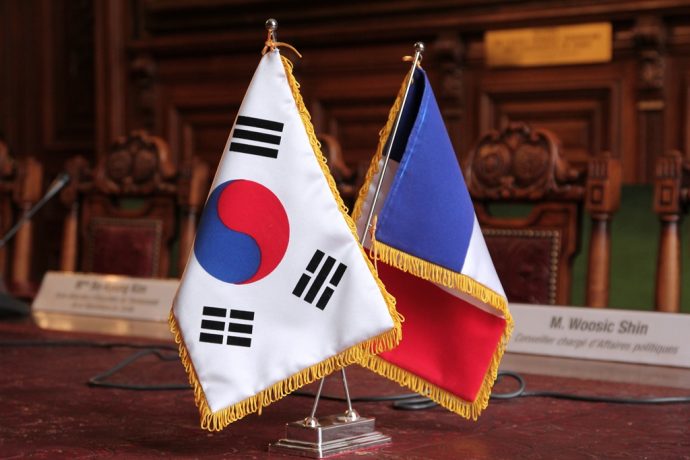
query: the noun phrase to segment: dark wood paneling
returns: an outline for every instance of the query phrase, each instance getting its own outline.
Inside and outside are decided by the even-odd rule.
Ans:
[[[302,94],[312,114],[312,121],[317,131],[330,132],[341,140],[349,163],[355,165],[361,162],[368,162],[375,148],[381,126],[385,120],[408,66],[399,59],[406,49],[398,45],[394,47],[380,45],[361,58],[352,53],[351,49],[313,50],[303,61],[286,52],[295,64],[295,73],[302,86]],[[156,59],[153,89],[140,91],[135,98],[144,105],[144,99],[150,97],[153,105],[152,123],[170,143],[173,156],[179,161],[197,154],[212,164],[216,164],[260,55],[258,52],[250,55],[203,57],[169,57]],[[386,55],[389,62],[377,69],[376,63],[380,61]]]
[[[252,76],[253,68],[258,62],[258,55],[242,58],[218,57],[211,62],[204,59],[186,57],[156,62],[155,78],[151,87],[139,90],[135,97],[140,107],[146,107],[150,104],[152,118],[150,122],[156,132],[160,132],[171,146],[171,155],[179,162],[197,155],[215,167],[220,157],[236,114]],[[140,114],[146,118],[145,111]]]
[[[270,0],[250,1],[240,0],[135,0],[139,13],[137,35],[142,41],[138,44],[147,48],[151,46],[160,51],[171,51],[181,45],[216,49],[249,45],[256,26],[262,24],[269,14],[279,19],[285,31],[289,30],[293,41],[319,42],[325,45],[354,42],[370,44],[382,40],[396,40],[402,38],[423,39],[442,30],[484,31],[489,28],[501,28],[599,21],[628,21],[640,14],[661,11],[670,16],[688,12],[687,2],[683,0],[665,0],[641,1],[611,0],[604,2],[594,0],[560,1],[531,0],[517,2],[509,0],[401,0],[394,2],[372,2],[365,0],[314,2],[310,4]]]
[[[128,116],[127,107],[131,97],[128,92],[129,88],[129,63],[127,59],[126,46],[131,18],[130,14],[129,3],[116,0],[103,0],[94,3],[95,43],[95,49],[94,69],[96,82],[95,87],[96,113],[97,124],[95,131],[95,154],[104,155],[108,146],[113,140],[129,131],[127,119],[135,119],[133,115]],[[91,157],[97,156],[92,152]]]
[[[567,1],[546,7],[537,1],[519,3],[435,0],[421,4],[411,1],[377,4],[354,1],[347,4],[316,4],[297,9],[287,3],[263,1],[259,9],[241,1],[134,1],[138,16],[129,45],[130,66],[147,59],[155,70],[148,89],[135,92],[134,100],[151,109],[139,112],[141,122],[158,130],[170,141],[173,152],[183,158],[201,149],[205,158],[214,156],[208,143],[201,147],[201,136],[216,143],[224,138],[220,112],[226,107],[231,118],[242,96],[218,85],[245,88],[259,55],[248,52],[260,48],[265,10],[280,18],[279,37],[297,46],[306,57],[295,61],[297,77],[317,128],[335,135],[342,140],[345,159],[351,164],[366,162],[375,148],[378,133],[407,68],[398,61],[402,55],[411,53],[411,43],[418,38],[428,42],[424,65],[429,72],[459,156],[463,157],[477,138],[489,129],[505,126],[509,121],[524,121],[552,130],[563,140],[565,156],[581,170],[590,158],[608,149],[622,160],[625,183],[646,182],[651,178],[653,158],[664,142],[664,115],[653,109],[663,95],[654,84],[658,75],[662,76],[667,41],[679,50],[690,37],[683,18],[689,15],[682,2],[673,1],[626,3],[618,0],[605,3],[579,2],[577,9]],[[525,69],[487,69],[484,60],[483,31],[498,28],[576,23],[596,20],[611,21],[614,27],[613,62],[595,65],[540,67]],[[208,107],[202,101],[208,88],[217,88],[218,98],[210,97]]]
[[[70,1],[28,0],[24,2],[13,0],[4,0],[2,4],[3,37],[0,54],[2,61],[2,104],[5,115],[2,124],[2,131],[17,156],[34,155],[41,157],[47,162],[49,172],[57,171],[61,162],[60,155],[91,149],[95,122],[94,118],[93,27],[92,2],[84,0]]]
[[[59,1],[43,0],[44,28],[41,34],[44,70],[41,74],[43,91],[41,101],[44,105],[43,114],[43,144],[45,149],[61,151],[90,150],[93,144],[95,122],[94,73],[94,41],[93,2],[89,0],[79,0]]]
[[[588,159],[604,151],[613,151],[615,156],[622,157],[625,165],[625,179],[630,182],[640,180],[645,173],[639,170],[634,160],[635,137],[623,136],[622,126],[627,120],[625,113],[634,112],[634,100],[630,96],[631,82],[626,80],[626,75],[631,69],[626,65],[572,67],[566,74],[562,69],[547,68],[477,72],[476,86],[468,86],[468,98],[475,99],[471,112],[476,114],[475,137],[492,129],[500,129],[515,121],[525,121],[536,127],[546,128],[554,132],[562,141],[566,158],[578,169],[585,170]]]
[[[180,88],[170,89],[160,89],[165,102],[160,109],[163,113],[161,119],[162,129],[171,145],[171,154],[180,162],[184,159],[197,155],[201,157],[211,165],[215,166],[219,160],[241,101],[241,95],[233,94],[223,90],[227,88],[208,85],[203,92],[198,90],[184,91]]]
[[[257,65],[265,35],[263,24],[270,14],[280,20],[279,37],[302,51],[304,59],[293,58],[295,73],[317,130],[336,135],[342,143],[345,160],[352,166],[368,162],[408,65],[399,59],[412,51],[412,44],[419,39],[428,44],[423,63],[428,72],[458,155],[463,159],[481,133],[513,121],[526,121],[554,131],[563,141],[565,156],[580,169],[592,157],[607,149],[622,160],[625,183],[651,182],[655,158],[670,147],[690,152],[690,7],[686,0],[554,0],[446,0],[379,2],[356,0],[345,2],[288,2],[273,0],[0,0],[0,130],[15,156],[37,155],[46,165],[45,178],[52,179],[68,155],[78,153],[97,158],[114,139],[134,129],[145,128],[169,141],[176,162],[197,154],[212,164],[217,162],[245,90]],[[484,60],[483,35],[486,30],[582,23],[594,21],[611,22],[614,33],[612,62],[592,65],[543,67],[524,69],[488,69]]]
[[[376,148],[378,141],[378,133],[386,119],[409,65],[398,60],[401,55],[406,53],[404,49],[390,50],[389,54],[383,50],[372,49],[370,57],[388,55],[388,65],[378,67],[373,63],[368,63],[365,58],[356,63],[352,62],[349,69],[342,63],[352,59],[352,53],[345,50],[336,50],[332,53],[319,52],[316,56],[313,68],[308,72],[304,70],[301,78],[306,100],[313,115],[313,121],[317,131],[329,132],[334,135],[341,141],[347,162],[351,164],[368,163]]]
[[[0,140],[7,141],[7,137],[9,118],[9,80],[7,71],[1,71],[0,76]],[[8,7],[7,0],[0,0],[0,44],[9,42],[9,16],[7,10]],[[9,62],[8,58],[7,47],[0,45],[0,69],[9,69]]]
[[[0,132],[8,143],[12,155],[20,159],[30,156],[37,158],[44,167],[44,184],[38,186],[43,190],[62,167],[67,156],[77,153],[93,153],[92,142],[96,119],[93,108],[94,96],[93,86],[94,74],[92,59],[94,52],[91,7],[97,2],[64,0],[3,0],[0,4],[0,74],[0,107]],[[40,279],[45,270],[58,267],[59,237],[54,230],[60,227],[62,209],[54,203],[50,203],[34,217],[35,236],[33,246],[33,279]]]
[[[678,125],[680,129],[678,130],[679,134],[678,144],[682,150],[686,155],[690,155],[690,60],[684,59],[682,63],[682,66],[679,70],[678,79],[680,83],[680,93],[684,96],[680,99],[679,110]]]

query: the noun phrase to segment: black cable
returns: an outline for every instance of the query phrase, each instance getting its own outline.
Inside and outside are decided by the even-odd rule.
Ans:
[[[399,410],[420,410],[429,409],[434,407],[438,404],[428,398],[415,393],[405,394],[386,396],[373,396],[357,397],[351,398],[351,402],[384,402],[393,401],[392,407]],[[512,372],[506,371],[498,373],[497,382],[504,377],[510,377],[516,379],[520,385],[519,389],[513,392],[498,394],[492,393],[491,399],[510,399],[521,395],[525,388],[525,381],[519,374]],[[347,398],[329,395],[321,395],[320,399],[342,402],[346,402]],[[315,398],[316,394],[311,392],[301,391],[294,391],[292,395]]]
[[[423,410],[430,409],[436,407],[438,404],[428,398],[418,395],[418,397],[412,400],[406,401],[398,401],[393,403],[392,407],[397,410],[404,410],[408,411]]]
[[[664,397],[636,398],[629,398],[609,396],[582,395],[567,393],[547,391],[526,391],[526,384],[523,377],[516,373],[507,371],[505,372],[499,372],[499,379],[502,377],[510,377],[514,379],[518,382],[519,388],[515,391],[507,393],[492,393],[491,399],[513,399],[519,397],[548,397],[558,399],[570,400],[588,402],[597,402],[615,404],[662,404],[685,403],[690,402],[690,396]]]
[[[490,399],[495,400],[502,400],[515,399],[521,397],[546,397],[587,402],[597,402],[617,404],[665,404],[690,403],[690,396],[638,398],[628,398],[608,397],[589,395],[581,395],[565,393],[541,391],[530,392],[526,391],[526,382],[520,374],[509,371],[500,371],[497,376],[497,384],[503,378],[508,377],[517,381],[518,389],[510,392],[500,393],[492,392]],[[423,410],[435,407],[439,405],[428,398],[415,393],[409,394],[378,397],[374,396],[359,398],[351,398],[351,402],[364,402],[393,401],[393,408],[399,410]],[[345,402],[346,398],[327,395],[322,395],[321,399]],[[307,392],[294,392],[299,396],[315,397],[315,393]]]
[[[192,387],[188,384],[184,385],[178,384],[163,384],[149,385],[109,382],[105,380],[142,357],[153,354],[163,361],[171,361],[179,359],[178,354],[163,354],[159,349],[149,348],[135,353],[108,370],[89,379],[88,385],[94,387],[101,387],[119,389],[144,391],[161,390],[186,390]]]
[[[646,405],[667,404],[690,403],[690,396],[666,397],[634,398],[626,398],[605,396],[582,395],[544,391],[538,391],[536,392],[526,392],[520,395],[522,397],[547,397],[557,399],[561,399],[577,401],[606,403],[615,404],[633,404]]]
[[[11,340],[9,341],[0,341],[0,347],[70,347],[113,348],[133,348],[142,350],[135,353],[108,370],[89,379],[88,385],[96,387],[146,391],[147,390],[187,390],[191,388],[188,384],[172,384],[146,385],[109,382],[105,380],[131,364],[142,357],[153,354],[163,361],[174,361],[178,359],[177,353],[171,354],[164,354],[159,350],[172,350],[177,352],[177,346],[165,344],[140,344],[121,342],[95,342],[79,340]],[[574,394],[548,391],[526,391],[526,382],[520,374],[509,371],[500,371],[497,377],[497,384],[504,377],[513,378],[518,384],[518,389],[510,392],[500,393],[492,392],[490,398],[494,400],[505,400],[523,397],[545,397],[575,401],[609,403],[614,404],[669,404],[690,403],[690,396],[635,398],[630,398]],[[393,408],[400,410],[421,410],[436,407],[436,403],[425,397],[415,393],[381,396],[365,396],[351,398],[351,402],[361,403],[370,402],[393,402]],[[321,395],[321,399],[334,401],[345,402],[346,398],[329,395]],[[292,395],[300,397],[315,397],[315,393],[303,391],[294,391]]]
[[[499,371],[497,375],[496,384],[500,383],[504,377],[508,377],[512,378],[516,380],[518,384],[518,389],[514,391],[510,392],[501,393],[491,392],[490,399],[502,400],[503,399],[512,399],[521,396],[524,392],[526,388],[526,383],[523,377],[519,374],[515,372],[509,371]]]
[[[186,390],[191,388],[189,384],[185,385],[179,384],[167,384],[147,385],[109,382],[105,380],[144,356],[153,354],[163,361],[174,361],[179,359],[177,346],[168,344],[140,344],[125,342],[103,342],[66,339],[62,340],[6,340],[0,341],[0,347],[14,347],[18,348],[35,347],[70,347],[111,349],[116,348],[126,348],[141,349],[141,351],[134,353],[110,369],[89,379],[87,385],[95,387],[118,389],[147,391],[170,390]],[[175,353],[163,354],[161,350],[175,351]]]
[[[350,400],[354,403],[379,402],[397,401],[402,400],[420,398],[419,394],[415,393],[411,393],[405,394],[392,395],[351,397]],[[348,400],[344,397],[321,394],[320,399],[332,401],[345,402]],[[315,398],[316,394],[312,392],[298,390],[291,393],[292,396]]]

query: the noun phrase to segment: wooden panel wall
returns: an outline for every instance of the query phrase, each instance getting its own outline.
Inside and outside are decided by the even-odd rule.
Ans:
[[[589,157],[607,149],[623,160],[624,180],[630,184],[650,181],[654,156],[673,144],[685,128],[668,128],[668,113],[685,111],[683,98],[669,98],[670,93],[686,94],[683,86],[690,14],[682,1],[644,2],[550,2],[548,7],[541,2],[415,1],[372,3],[362,1],[303,4],[299,9],[289,2],[137,0],[128,5],[110,0],[111,7],[121,9],[115,16],[136,18],[128,28],[129,40],[125,40],[128,70],[121,72],[128,98],[121,117],[127,127],[149,126],[169,140],[177,160],[196,153],[215,163],[259,55],[264,35],[263,22],[268,14],[280,19],[279,37],[295,45],[306,56],[294,63],[317,128],[340,137],[348,163],[366,162],[376,145],[377,135],[407,67],[399,59],[410,52],[414,41],[423,40],[428,44],[424,64],[429,72],[459,155],[463,156],[481,133],[519,119],[555,131],[562,139],[567,157],[581,169]],[[484,60],[483,32],[492,29],[578,23],[609,20],[614,28],[613,61],[605,64],[539,67],[520,69],[488,69]]]
[[[196,154],[216,164],[244,93],[258,61],[265,36],[264,22],[269,16],[279,19],[279,38],[297,47],[305,58],[292,60],[316,128],[338,136],[349,164],[367,163],[376,146],[378,134],[408,66],[400,57],[412,53],[412,44],[419,39],[428,45],[424,60],[457,152],[461,160],[481,133],[519,119],[554,131],[563,140],[566,156],[581,169],[589,157],[607,149],[622,159],[625,183],[650,183],[655,157],[671,147],[690,153],[690,7],[685,0],[552,0],[445,0],[378,2],[363,0],[310,2],[263,0],[0,0],[0,132],[17,156],[36,154],[46,165],[46,179],[51,180],[67,157],[78,152],[96,158],[116,136],[144,127],[168,140],[176,162]],[[502,69],[486,68],[483,35],[486,30],[595,22],[607,21],[613,25],[613,61],[601,64]]]
[[[5,71],[0,71],[0,137],[7,140],[7,131],[9,127],[9,122],[10,104],[8,96],[10,92],[9,89],[9,79],[7,70],[9,66],[7,50],[8,46],[3,44],[8,43],[9,39],[9,35],[8,31],[9,27],[7,8],[8,6],[6,1],[0,0],[0,69],[5,69]]]
[[[62,169],[65,160],[76,153],[94,155],[93,143],[96,121],[94,106],[94,54],[96,50],[94,43],[93,4],[92,0],[0,0],[0,135],[7,142],[11,155],[18,157],[34,156],[44,164],[44,189]],[[58,266],[59,234],[64,210],[53,200],[34,219],[34,229],[38,234],[34,239],[34,279],[40,279],[44,271]]]
[[[3,25],[0,58],[6,71],[0,78],[3,95],[0,113],[0,132],[21,155],[31,151],[57,166],[68,153],[102,152],[114,138],[133,128],[148,128],[168,139],[178,160],[196,153],[216,162],[241,98],[257,62],[264,35],[263,22],[270,15],[280,19],[279,37],[298,47],[306,57],[294,62],[317,127],[340,137],[349,162],[365,161],[375,146],[377,133],[406,69],[400,56],[411,53],[414,40],[425,40],[428,49],[424,63],[431,76],[459,155],[463,155],[482,132],[519,119],[554,130],[563,140],[568,157],[581,167],[588,156],[607,149],[623,159],[625,182],[649,182],[654,156],[669,147],[690,150],[687,133],[688,61],[690,54],[690,9],[683,0],[580,2],[445,0],[382,2],[295,2],[223,0],[101,0],[0,0]],[[488,69],[484,61],[483,32],[495,29],[579,23],[608,20],[614,27],[614,57],[612,63],[518,69]]]
[[[93,134],[96,123],[94,119],[94,76],[93,3],[88,0],[1,0],[0,5],[0,17],[2,22],[0,56],[2,67],[0,83],[2,85],[0,131],[15,156],[38,155],[53,170],[59,169],[63,159],[76,152],[93,152]]]

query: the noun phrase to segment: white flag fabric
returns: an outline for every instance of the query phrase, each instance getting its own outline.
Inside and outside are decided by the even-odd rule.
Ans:
[[[363,361],[369,355],[393,348],[400,340],[400,322],[391,296],[385,290],[358,241],[354,224],[347,214],[326,165],[291,70],[291,63],[274,50],[263,56],[248,89],[227,142],[199,226],[194,245],[171,311],[170,324],[180,346],[180,355],[194,389],[203,428],[214,431],[277,400],[292,391],[346,365]]]

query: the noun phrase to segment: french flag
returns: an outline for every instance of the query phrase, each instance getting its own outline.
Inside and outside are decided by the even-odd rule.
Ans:
[[[475,419],[486,406],[512,326],[507,300],[483,238],[463,176],[426,74],[421,68],[416,68],[408,94],[372,215],[376,216],[367,232],[365,243],[377,265],[379,275],[390,293],[396,297],[398,312],[404,316],[403,339],[397,348],[370,359],[365,366],[435,401],[446,408],[467,418]],[[355,208],[354,215],[360,234],[367,224],[384,163],[383,152],[401,104],[402,91],[393,107]]]

